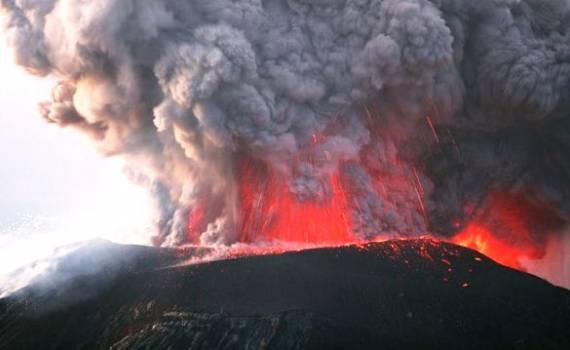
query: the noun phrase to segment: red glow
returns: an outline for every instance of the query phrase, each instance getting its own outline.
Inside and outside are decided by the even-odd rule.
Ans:
[[[350,233],[347,215],[348,211],[346,199],[338,174],[330,175],[330,180],[333,191],[331,198],[325,203],[316,203],[312,201],[302,202],[295,198],[289,189],[286,179],[271,171],[256,162],[245,160],[240,163],[240,186],[242,210],[242,242],[263,241],[277,241],[298,242],[310,244],[336,244],[356,241]]]
[[[495,234],[484,226],[474,223],[470,223],[465,229],[453,238],[454,243],[465,247],[473,249],[483,254],[504,265],[518,269],[522,268],[519,262],[521,258],[534,254],[533,249],[519,249],[508,244],[497,238]]]
[[[343,177],[338,170],[325,177],[322,181],[328,181],[333,190],[329,198],[321,202],[310,200],[302,201],[290,192],[289,181],[294,177],[290,174],[284,175],[269,166],[264,162],[245,155],[234,164],[239,197],[238,220],[239,242],[246,243],[274,242],[273,248],[261,247],[269,251],[287,249],[285,242],[294,244],[288,247],[332,246],[349,243],[363,243],[351,231],[351,210],[360,208],[349,208],[350,199],[343,186]],[[466,210],[470,217],[464,228],[451,239],[453,243],[476,250],[501,264],[522,270],[521,260],[536,260],[545,256],[546,244],[544,237],[559,230],[564,222],[547,208],[534,204],[528,199],[532,194],[522,190],[516,194],[498,191],[491,192],[476,210]],[[399,203],[394,209],[411,211],[410,218],[416,218],[414,210],[424,215],[425,221],[418,223],[420,233],[429,219],[425,204],[430,189],[423,186],[421,175],[416,168],[399,159],[396,147],[398,140],[388,142],[393,135],[402,135],[396,130],[385,130],[373,124],[380,119],[368,109],[364,109],[371,128],[384,141],[378,145],[371,143],[370,149],[362,151],[372,157],[363,157],[361,166],[367,171],[377,195],[386,199],[386,203]],[[208,221],[219,216],[216,206],[204,200],[194,204],[188,218],[189,242],[198,242],[200,235],[207,227]],[[299,154],[295,161],[311,162],[311,151],[323,143],[325,131],[308,136],[305,146],[308,150]],[[431,118],[427,115],[426,120],[436,142],[441,141]],[[382,151],[382,166],[370,161],[380,151]],[[404,237],[411,232],[400,232]]]
[[[522,270],[521,259],[538,259],[543,257],[545,253],[545,242],[538,237],[546,237],[545,232],[556,230],[557,226],[561,224],[561,220],[544,208],[537,207],[528,201],[523,195],[515,194],[491,193],[483,204],[483,210],[479,211],[467,225],[465,229],[458,233],[453,239],[454,243],[476,250],[505,265]]]
[[[199,202],[195,203],[189,216],[188,217],[188,240],[195,243],[199,241],[200,234],[206,227],[205,215],[206,211],[206,204],[203,200]]]

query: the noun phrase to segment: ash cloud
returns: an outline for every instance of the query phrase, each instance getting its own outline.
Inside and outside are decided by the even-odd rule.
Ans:
[[[78,129],[90,135],[103,154],[127,158],[129,177],[152,190],[157,202],[157,244],[178,245],[188,240],[188,218],[207,197],[208,209],[203,212],[207,224],[200,237],[202,243],[231,243],[239,240],[240,218],[239,185],[236,163],[244,156],[255,160],[285,179],[298,201],[326,202],[331,190],[328,175],[339,171],[350,194],[352,229],[362,239],[388,233],[417,235],[430,229],[446,234],[455,220],[465,220],[465,204],[482,198],[489,187],[498,186],[511,190],[526,188],[529,195],[567,219],[570,208],[569,193],[567,115],[570,104],[570,1],[525,0],[326,0],[207,0],[103,0],[89,3],[66,0],[1,0],[0,5],[5,37],[13,50],[16,61],[33,74],[58,76],[52,100],[39,105],[46,121]],[[433,133],[426,123],[427,115],[433,123]]]

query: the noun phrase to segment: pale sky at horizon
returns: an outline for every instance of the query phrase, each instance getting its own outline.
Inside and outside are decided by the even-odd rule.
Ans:
[[[122,165],[119,159],[107,159],[100,156],[87,138],[76,130],[58,128],[45,122],[39,114],[37,104],[49,98],[54,79],[33,77],[12,63],[11,56],[0,36],[0,107],[0,189],[0,253],[3,257],[0,262],[0,274],[20,261],[24,263],[59,245],[100,237],[123,243],[147,243],[150,232],[151,214],[150,200],[145,190],[130,183],[122,173]],[[12,259],[4,259],[8,254]],[[9,260],[9,267],[4,263]]]

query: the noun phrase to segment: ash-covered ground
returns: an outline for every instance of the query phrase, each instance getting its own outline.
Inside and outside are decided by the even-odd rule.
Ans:
[[[294,251],[277,254],[243,256],[191,264],[180,263],[212,253],[202,248],[181,250],[117,245],[105,242],[94,242],[63,258],[54,273],[63,276],[77,263],[97,263],[97,251],[103,250],[124,257],[111,264],[101,264],[104,268],[78,275],[55,286],[42,279],[0,301],[0,349],[220,349],[377,348],[396,349],[564,349],[570,347],[570,292],[530,275],[502,266],[474,251],[429,239],[393,241]]]

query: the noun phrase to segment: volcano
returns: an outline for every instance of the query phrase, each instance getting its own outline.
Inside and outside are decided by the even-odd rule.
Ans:
[[[465,349],[561,349],[570,348],[570,292],[531,275],[501,265],[470,249],[430,239],[417,239],[311,249],[274,254],[236,257],[191,264],[181,264],[189,258],[207,254],[204,250],[180,250],[117,245],[106,242],[96,244],[131,258],[97,272],[76,277],[62,287],[50,289],[33,284],[0,301],[0,348],[5,349],[155,349],[160,348],[225,349],[248,348],[294,349],[369,348],[408,349],[412,348]],[[59,270],[65,271],[68,264],[94,248],[88,245],[61,262]],[[91,290],[96,283],[97,291],[78,298],[78,291]]]

